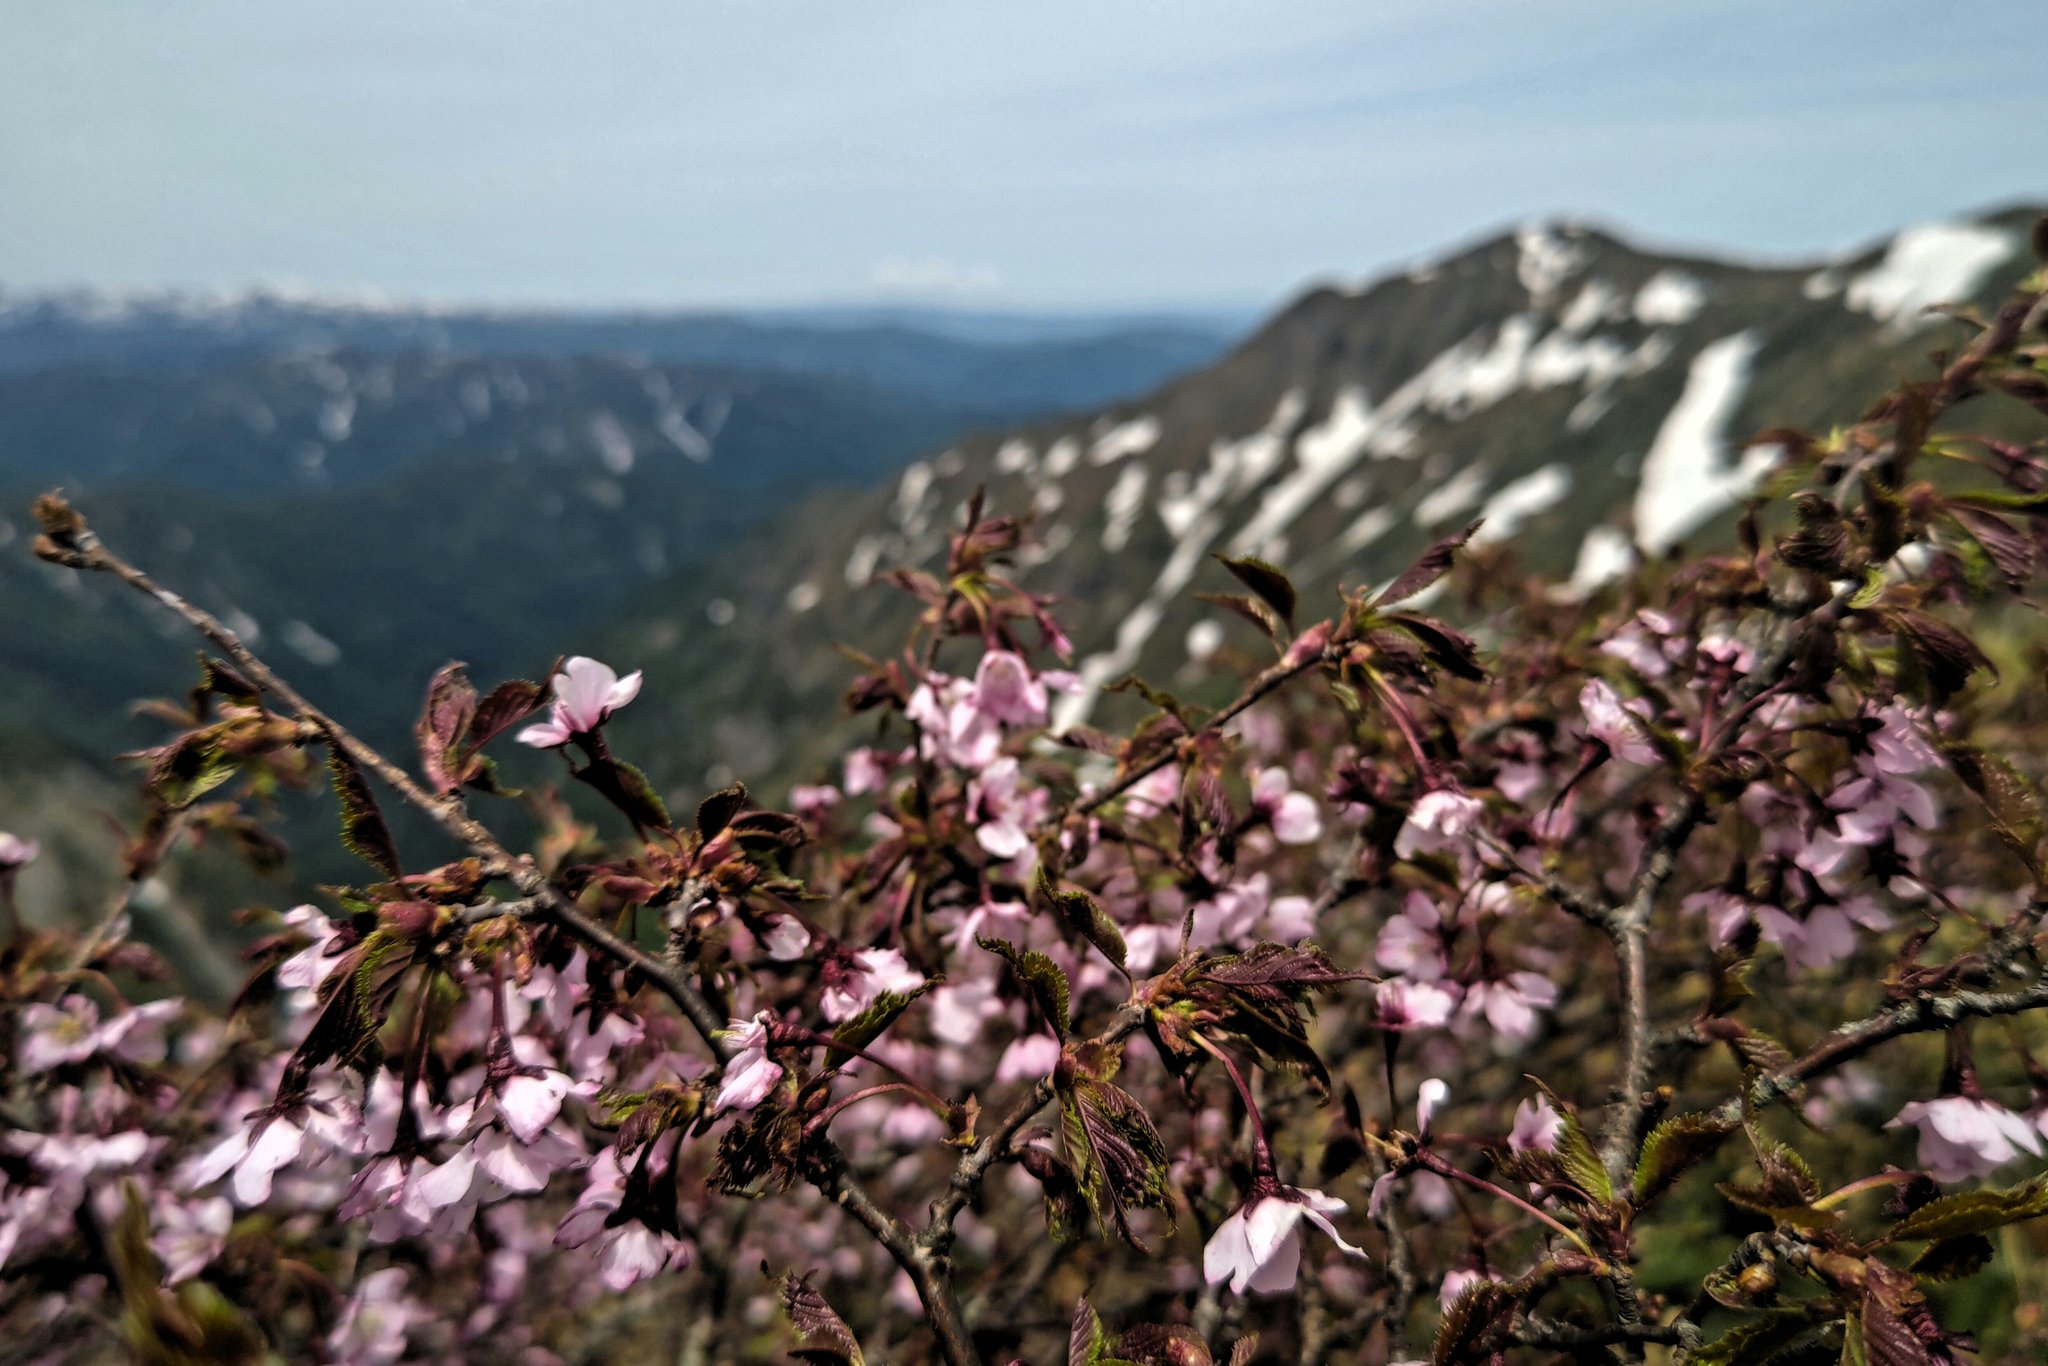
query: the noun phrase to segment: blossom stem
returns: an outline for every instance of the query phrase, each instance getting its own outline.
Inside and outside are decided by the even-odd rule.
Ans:
[[[1417,1159],[1423,1167],[1443,1177],[1455,1180],[1509,1202],[1525,1211],[1557,1232],[1590,1257],[1598,1256],[1580,1235],[1532,1203],[1493,1183],[1465,1171],[1429,1151],[1425,1150],[1417,1154]]]
[[[1190,1036],[1197,1045],[1218,1059],[1234,1084],[1246,1109],[1252,1130],[1252,1161],[1254,1177],[1277,1178],[1277,1170],[1263,1119],[1247,1082],[1237,1065],[1224,1051],[1197,1031]]]

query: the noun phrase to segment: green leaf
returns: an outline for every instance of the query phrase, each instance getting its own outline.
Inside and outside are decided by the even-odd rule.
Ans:
[[[2045,829],[2042,797],[2034,784],[2005,758],[1966,744],[1952,743],[1942,745],[1943,756],[1960,779],[1982,800],[1997,835],[2034,871],[2040,872],[2039,846]]]
[[[1974,1233],[1930,1242],[1910,1264],[1909,1270],[1924,1281],[1945,1282],[1967,1278],[1984,1269],[1994,1257],[1994,1248],[1987,1237]]]
[[[907,993],[882,991],[858,1014],[840,1023],[832,1035],[832,1044],[839,1050],[864,1049],[887,1030],[910,1004],[944,981],[942,977],[929,979]],[[838,1061],[828,1052],[828,1065]]]
[[[237,764],[221,747],[217,727],[184,736],[159,754],[149,776],[149,784],[159,800],[172,809],[184,809],[233,778],[237,771]]]
[[[1041,863],[1038,875],[1038,887],[1064,930],[1080,936],[1100,951],[1121,971],[1126,969],[1127,953],[1125,941],[1118,927],[1086,892],[1060,890]]]
[[[1291,627],[1297,603],[1297,592],[1287,575],[1276,566],[1264,560],[1253,557],[1234,558],[1218,555],[1218,561]]]
[[[1032,994],[1046,1020],[1063,1042],[1071,1029],[1070,1011],[1070,986],[1065,973],[1048,955],[1036,950],[1023,950],[1004,939],[977,936],[977,942],[980,947],[1004,958],[1018,978]]]
[[[1070,1330],[1068,1354],[1068,1366],[1099,1366],[1108,1347],[1107,1336],[1099,1316],[1084,1296],[1078,1303]]]
[[[1980,1190],[1939,1197],[1898,1221],[1886,1234],[1888,1241],[1940,1240],[1988,1232],[1996,1228],[2048,1214],[2048,1177],[2040,1177],[2021,1185],[2002,1190]]]
[[[631,821],[637,831],[670,828],[669,816],[665,805],[643,772],[631,764],[609,758],[600,758],[574,770],[573,776],[593,788]]]
[[[1468,1286],[1443,1312],[1432,1354],[1433,1366],[1473,1366],[1488,1361],[1499,1347],[1518,1307],[1518,1298],[1505,1283],[1481,1279]]]
[[[1771,1312],[1739,1323],[1719,1338],[1696,1349],[1686,1359],[1687,1366],[1759,1366],[1819,1326],[1811,1314],[1802,1309],[1788,1309]]]
[[[327,735],[328,763],[340,811],[343,845],[390,878],[402,876],[402,865],[390,833],[361,770],[330,731]]]
[[[1143,1106],[1126,1092],[1106,1081],[1083,1079],[1059,1090],[1065,1151],[1079,1187],[1100,1227],[1141,1252],[1146,1250],[1129,1225],[1128,1212],[1131,1208],[1155,1208],[1171,1214],[1168,1155]]]
[[[1665,1192],[1686,1171],[1713,1153],[1724,1137],[1736,1127],[1733,1123],[1716,1119],[1708,1114],[1691,1113],[1669,1117],[1652,1129],[1645,1140],[1633,1174],[1632,1199],[1639,1208],[1646,1206]]]
[[[1612,1202],[1615,1194],[1611,1176],[1595,1150],[1573,1107],[1540,1081],[1536,1082],[1563,1121],[1556,1138],[1555,1152],[1561,1170],[1568,1180],[1601,1202]]]

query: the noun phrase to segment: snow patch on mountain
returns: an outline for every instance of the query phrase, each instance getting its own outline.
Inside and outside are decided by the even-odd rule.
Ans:
[[[1157,417],[1146,415],[1111,427],[1096,438],[1089,451],[1089,463],[1098,466],[1107,465],[1130,456],[1143,454],[1155,446],[1163,430]]]
[[[1907,333],[1930,320],[1923,311],[1934,305],[1963,301],[1973,294],[1989,272],[2010,258],[2018,244],[2010,233],[1978,224],[1933,223],[1909,228],[1894,236],[1881,263],[1846,284],[1845,304],[1889,323],[1892,335]]]
[[[1660,271],[1644,284],[1634,299],[1633,312],[1638,321],[1650,326],[1681,325],[1691,321],[1705,304],[1708,292],[1705,283],[1696,277],[1678,270],[1668,268]]]
[[[1124,549],[1144,508],[1144,495],[1149,476],[1149,469],[1141,462],[1124,466],[1105,499],[1106,524],[1101,543],[1105,550],[1114,553]]]
[[[1618,320],[1627,314],[1627,308],[1620,290],[1608,282],[1595,280],[1587,283],[1558,317],[1560,326],[1572,333],[1582,332],[1600,322]]]
[[[1630,537],[1618,527],[1604,524],[1592,527],[1582,542],[1567,586],[1572,594],[1583,595],[1627,573],[1635,561],[1635,547]]]
[[[1725,433],[1747,390],[1753,363],[1762,342],[1762,335],[1752,328],[1709,344],[1693,359],[1682,394],[1665,418],[1644,461],[1633,509],[1637,542],[1653,553],[1662,553],[1711,516],[1732,505],[1753,487],[1774,456],[1732,460]]]
[[[1484,523],[1472,539],[1475,544],[1497,542],[1514,536],[1528,520],[1556,506],[1569,494],[1574,480],[1570,468],[1562,463],[1551,463],[1502,487],[1487,499],[1479,513]]]
[[[1258,431],[1233,441],[1214,441],[1203,476],[1190,482],[1183,470],[1168,474],[1156,511],[1175,540],[1174,548],[1145,597],[1121,621],[1113,648],[1085,658],[1078,669],[1083,687],[1062,699],[1052,719],[1057,730],[1084,723],[1102,685],[1131,671],[1168,610],[1191,581],[1225,525],[1220,504],[1237,488],[1244,469],[1270,469],[1285,453],[1288,438],[1306,410],[1307,397],[1303,389],[1291,388],[1283,395],[1266,424]]]
[[[1586,253],[1583,247],[1551,227],[1529,224],[1515,234],[1518,251],[1517,278],[1535,301],[1541,303],[1550,297],[1585,264]]]
[[[1482,467],[1468,466],[1457,473],[1451,480],[1428,493],[1417,502],[1414,511],[1415,522],[1421,528],[1428,529],[1464,511],[1477,506],[1485,496],[1487,473]]]

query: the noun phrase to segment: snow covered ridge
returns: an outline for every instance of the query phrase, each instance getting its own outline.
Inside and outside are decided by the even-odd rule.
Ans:
[[[1933,319],[1924,311],[1936,305],[1968,299],[1979,288],[1988,274],[2011,258],[2020,245],[2015,234],[1980,224],[1932,223],[1906,229],[1893,238],[1880,265],[1848,282],[1844,295],[1846,305],[1890,323],[1893,334],[1903,334]]]

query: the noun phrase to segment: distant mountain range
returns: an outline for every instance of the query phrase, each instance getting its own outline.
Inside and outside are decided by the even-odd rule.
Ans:
[[[1212,552],[1255,553],[1286,567],[1315,605],[1336,585],[1385,577],[1437,535],[1475,516],[1526,565],[1591,590],[1637,555],[1723,534],[1759,461],[1746,438],[1771,425],[1823,426],[1852,416],[1898,372],[1962,334],[1924,309],[1992,300],[2028,269],[2028,207],[1902,231],[1844,259],[1769,268],[1649,252],[1584,224],[1533,224],[1361,288],[1309,291],[1233,346],[1226,320],[1118,319],[1092,325],[965,315],[569,316],[339,307],[257,297],[224,300],[0,299],[0,824],[59,824],[62,804],[23,777],[149,738],[124,704],[183,684],[193,645],[112,592],[29,560],[25,500],[52,482],[80,489],[87,513],[171,585],[216,607],[323,701],[401,746],[428,673],[448,656],[467,659],[480,679],[540,671],[557,652],[583,650],[648,673],[647,691],[619,720],[621,744],[684,802],[734,775],[762,787],[817,774],[848,667],[831,642],[885,650],[912,615],[907,598],[867,584],[878,569],[934,561],[971,490],[985,485],[996,509],[1033,513],[1044,552],[1021,568],[1028,585],[1062,594],[1090,689],[1130,672],[1198,691],[1245,626],[1191,595],[1230,587]],[[1061,718],[1115,717],[1091,692]],[[353,875],[316,858],[314,876]]]
[[[647,669],[656,683],[629,720],[669,782],[691,791],[731,773],[814,773],[822,754],[788,718],[818,716],[847,681],[845,664],[818,648],[828,637],[884,649],[912,616],[907,598],[866,584],[879,568],[935,564],[971,490],[984,485],[996,510],[1034,513],[1044,562],[1024,566],[1028,586],[1064,594],[1088,694],[1071,702],[1060,719],[1079,722],[1103,705],[1093,690],[1130,672],[1199,690],[1221,646],[1252,643],[1252,627],[1192,596],[1234,588],[1212,553],[1255,554],[1283,566],[1315,605],[1337,585],[1388,577],[1437,536],[1482,517],[1481,541],[1511,545],[1520,564],[1590,591],[1640,555],[1730,533],[1738,502],[1769,457],[1747,440],[1772,425],[1820,427],[1853,418],[1897,377],[1968,334],[1926,309],[1996,302],[2034,264],[2026,240],[2039,208],[2017,207],[1954,222],[1916,226],[1840,259],[1769,268],[1649,252],[1581,223],[1532,224],[1358,289],[1318,289],[1288,305],[1224,358],[1138,398],[957,441],[920,459],[854,517],[839,503],[794,512],[732,559],[687,571],[643,597],[604,640],[608,656]]]

